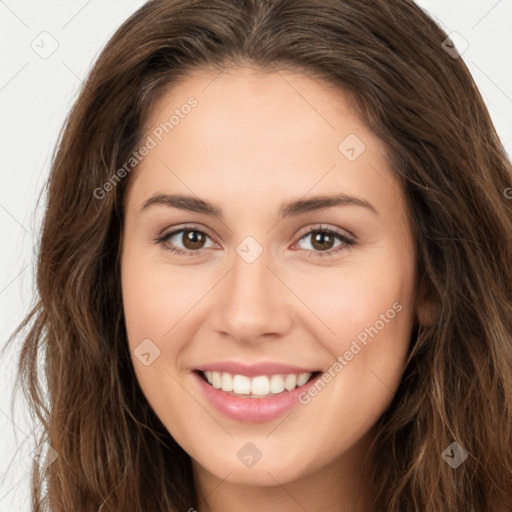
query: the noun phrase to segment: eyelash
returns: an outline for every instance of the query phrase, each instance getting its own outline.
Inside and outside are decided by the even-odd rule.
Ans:
[[[319,251],[307,250],[310,254],[312,253],[321,257],[330,256],[341,251],[349,249],[355,245],[356,241],[340,231],[327,227],[319,226],[309,230],[300,237],[299,241],[308,236],[314,233],[320,233],[332,235],[340,239],[344,243],[339,247],[325,251]],[[207,249],[191,250],[184,250],[169,246],[165,246],[165,242],[177,234],[186,231],[194,231],[206,235],[211,239],[215,238],[208,232],[200,229],[192,225],[187,225],[181,227],[181,228],[164,234],[156,239],[155,243],[163,245],[166,250],[179,255],[188,256],[194,256],[200,254]]]

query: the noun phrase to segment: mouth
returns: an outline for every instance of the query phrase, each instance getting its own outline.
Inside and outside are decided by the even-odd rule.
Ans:
[[[211,371],[195,370],[193,371],[208,385],[229,395],[242,398],[262,399],[284,394],[306,385],[323,372],[315,371],[296,374],[292,373],[285,374],[281,373],[262,375],[251,377],[244,375],[218,371]]]

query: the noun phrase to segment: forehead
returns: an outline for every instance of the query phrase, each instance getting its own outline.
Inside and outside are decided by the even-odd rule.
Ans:
[[[282,139],[288,135],[292,137],[302,136],[312,140],[347,128],[358,131],[367,138],[373,135],[367,129],[363,120],[358,117],[346,93],[322,80],[307,76],[302,73],[279,70],[273,72],[244,67],[234,67],[219,72],[199,69],[192,72],[171,88],[166,91],[154,105],[144,125],[144,131],[148,133],[183,107],[192,96],[198,103],[193,110],[194,118],[201,117],[202,132],[208,132],[214,122],[218,135],[226,133],[240,140],[248,135],[255,136],[258,131],[262,138],[268,140],[277,135]],[[201,128],[194,123],[194,130]]]
[[[194,192],[237,196],[242,191],[268,198],[277,195],[289,197],[303,196],[309,192],[321,194],[335,190],[374,198],[385,195],[387,186],[399,187],[386,158],[386,148],[357,115],[346,95],[322,81],[287,71],[263,72],[249,68],[234,68],[220,72],[197,70],[170,89],[155,103],[144,126],[145,137],[151,137],[155,146],[138,166],[133,177],[142,181],[144,189],[162,188],[167,185]]]

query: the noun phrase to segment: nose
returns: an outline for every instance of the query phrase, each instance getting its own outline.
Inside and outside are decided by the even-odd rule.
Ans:
[[[230,336],[242,343],[250,343],[269,336],[280,337],[286,334],[290,330],[292,323],[292,302],[293,294],[271,264],[265,251],[254,261],[249,263],[236,253],[233,266],[218,285],[212,317],[213,327],[218,334]]]

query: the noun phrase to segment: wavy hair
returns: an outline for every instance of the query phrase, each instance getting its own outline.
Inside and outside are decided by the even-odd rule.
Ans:
[[[113,177],[142,141],[142,127],[156,101],[197,68],[220,72],[228,66],[252,66],[265,71],[290,70],[305,73],[343,92],[370,129],[386,144],[387,156],[407,195],[418,251],[418,271],[436,313],[415,325],[405,370],[395,398],[379,420],[374,444],[377,462],[370,475],[377,490],[375,510],[387,512],[466,512],[512,510],[512,202],[505,193],[512,185],[512,166],[479,92],[463,60],[443,49],[447,34],[426,12],[409,0],[150,0],[124,22],[110,39],[91,70],[58,138],[46,187],[47,203],[37,257],[37,299],[7,343],[22,335],[18,372],[34,418],[44,426],[40,439],[57,451],[58,458],[43,471],[36,462],[32,471],[32,510],[57,512],[186,510],[197,503],[190,458],[168,433],[147,402],[137,382],[130,358],[123,316],[118,250],[123,224],[123,202],[130,175],[116,183],[104,197],[94,192]],[[455,470],[442,460],[441,453],[455,441],[468,452],[468,459]]]

